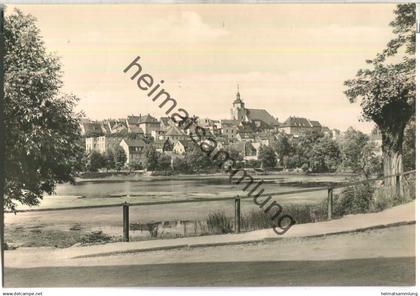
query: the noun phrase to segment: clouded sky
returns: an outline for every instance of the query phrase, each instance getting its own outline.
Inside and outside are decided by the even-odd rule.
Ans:
[[[133,5],[20,5],[7,7],[9,14],[14,6],[36,17],[48,50],[56,52],[61,58],[64,72],[65,91],[74,93],[81,98],[78,108],[82,110],[92,119],[116,118],[139,113],[149,113],[163,117],[163,112],[122,71],[136,56],[140,56],[144,73],[149,73],[157,80],[165,80],[164,87],[189,113],[216,119],[229,118],[231,105],[235,97],[237,83],[247,108],[265,108],[282,122],[290,115],[301,116],[320,121],[323,125],[344,130],[350,126],[369,132],[373,124],[360,122],[360,108],[358,104],[350,104],[343,93],[345,80],[353,77],[359,68],[364,66],[364,61],[383,49],[392,35],[392,29],[388,26],[395,4],[306,4],[250,5],[234,4],[196,5],[141,4]]]

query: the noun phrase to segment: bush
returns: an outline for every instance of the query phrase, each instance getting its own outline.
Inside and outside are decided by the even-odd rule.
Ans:
[[[381,187],[376,189],[373,195],[373,209],[376,211],[381,211],[387,208],[392,207],[393,204],[392,199],[394,199],[389,196],[387,189],[386,191],[384,187]]]
[[[416,176],[415,174],[411,174],[402,178],[403,193],[405,198],[410,201],[416,199]]]
[[[373,207],[373,198],[374,188],[369,184],[361,184],[345,188],[335,199],[334,202],[333,213],[335,217],[339,217],[350,214],[366,213],[370,211]]]
[[[143,168],[143,166],[141,162],[135,161],[130,163],[129,162],[129,166],[130,170],[142,170]]]
[[[209,214],[207,220],[207,226],[210,233],[214,233],[218,234],[222,233],[224,234],[233,232],[233,228],[230,220],[225,214],[223,211],[218,211]]]
[[[411,201],[415,199],[416,191],[416,183],[415,185],[416,179],[414,174],[402,179],[401,185],[402,187],[402,195],[394,195],[390,196],[388,191],[384,185],[376,189],[373,195],[373,206],[374,210],[379,211]]]
[[[260,168],[261,166],[261,160],[248,160],[250,161],[246,161],[246,166],[252,168]]]

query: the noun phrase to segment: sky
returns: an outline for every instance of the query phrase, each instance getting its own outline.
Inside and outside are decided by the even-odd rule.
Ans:
[[[11,13],[14,6],[35,16],[47,49],[60,57],[63,67],[64,91],[77,95],[81,99],[76,109],[81,110],[91,119],[122,118],[132,114],[152,114],[159,117],[166,114],[142,92],[123,70],[135,57],[140,56],[143,73],[148,73],[156,80],[164,80],[163,88],[185,109],[191,114],[216,119],[228,119],[238,85],[243,100],[248,108],[266,109],[281,122],[292,116],[301,116],[320,121],[322,125],[343,130],[351,126],[369,133],[374,124],[361,121],[361,109],[359,104],[350,104],[344,94],[344,81],[354,77],[358,69],[365,66],[365,61],[381,51],[392,37],[392,29],[389,24],[393,17],[394,4],[353,4],[163,4],[85,5],[10,5],[5,13]]]

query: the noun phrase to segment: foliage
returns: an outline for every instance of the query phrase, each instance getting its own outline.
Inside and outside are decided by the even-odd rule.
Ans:
[[[286,157],[290,154],[291,150],[291,145],[288,138],[285,134],[280,134],[276,140],[275,139],[274,147],[273,147],[280,161],[281,166],[282,165],[285,165],[285,157]]]
[[[168,171],[166,170],[171,170],[171,157],[167,155],[163,154],[160,154],[158,160],[158,166],[159,170]]]
[[[191,169],[190,163],[187,162],[185,158],[184,158],[176,157],[178,158],[174,158],[173,165],[174,169],[176,172],[185,173],[191,173],[192,171],[192,167]]]
[[[416,169],[416,124],[415,117],[413,117],[408,124],[404,132],[403,153],[403,163],[404,169],[405,171],[414,170]]]
[[[375,148],[374,144],[369,142],[369,137],[365,134],[352,128],[348,128],[344,134],[340,144],[340,148],[342,155],[342,165],[344,168],[349,169],[354,173],[359,174],[363,174],[367,178],[373,175],[380,173],[381,169],[381,161],[380,157],[375,154]]]
[[[207,156],[207,154],[202,151],[199,147],[195,146],[194,147],[193,151],[189,152],[186,153],[185,157],[185,161],[188,162],[191,169],[191,171],[196,173],[201,171],[205,171],[210,169],[215,168],[215,164],[211,158]]]
[[[340,163],[340,151],[337,142],[333,140],[330,136],[324,136],[318,139],[313,146],[309,156],[310,167],[312,172],[335,172]]]
[[[261,162],[262,164],[261,160],[250,160],[246,162],[246,166],[248,167],[255,168],[260,168],[261,166]]]
[[[93,151],[89,154],[88,159],[88,163],[87,167],[88,171],[92,172],[96,172],[97,171],[101,168],[105,167],[106,163],[106,161],[103,155],[96,151]]]
[[[29,205],[37,205],[44,193],[52,194],[57,183],[74,182],[74,177],[82,168],[83,148],[80,144],[79,122],[81,115],[73,112],[77,100],[75,96],[62,93],[62,74],[60,62],[56,56],[49,54],[46,50],[34,17],[17,10],[5,18],[5,24],[5,93],[6,159],[3,169],[6,173],[5,196],[5,207],[14,209],[17,202]]]
[[[374,187],[370,184],[359,184],[351,187],[347,187],[337,196],[339,197],[335,199],[333,208],[335,217],[340,217],[344,215],[352,214],[365,213],[369,212],[372,208],[373,204],[373,199]]]
[[[157,151],[152,147],[154,146],[149,145],[145,150],[144,154],[146,159],[146,163],[145,166],[148,171],[152,171],[157,169],[158,168],[159,160],[159,155]]]
[[[275,152],[274,149],[269,146],[266,146],[264,145],[260,147],[259,152],[258,159],[261,160],[263,168],[272,168],[276,166],[277,161],[277,157]]]
[[[407,123],[415,113],[415,91],[416,87],[415,78],[415,10],[416,6],[413,2],[409,4],[399,4],[394,12],[395,18],[390,24],[393,28],[394,38],[388,43],[386,48],[373,59],[367,61],[368,68],[358,70],[355,79],[346,80],[344,84],[347,88],[345,93],[351,103],[359,100],[362,108],[363,119],[375,122],[381,131],[384,162],[384,175],[390,175],[397,174],[402,172],[401,156],[404,131]],[[390,186],[390,193],[397,194],[396,178],[385,180]]]
[[[319,130],[313,130],[305,133],[301,136],[290,140],[289,154],[283,157],[284,164],[289,168],[300,168],[304,171],[317,172],[317,173],[326,172],[335,172],[341,163],[340,150],[337,142],[328,135],[323,135]]]
[[[129,166],[130,170],[139,170],[143,169],[143,164],[142,166],[141,162],[135,161],[133,161],[129,163]]]
[[[115,163],[114,161],[115,157],[114,153],[114,149],[108,148],[105,153],[104,156],[105,163],[105,167],[107,170],[116,168],[115,167]]]

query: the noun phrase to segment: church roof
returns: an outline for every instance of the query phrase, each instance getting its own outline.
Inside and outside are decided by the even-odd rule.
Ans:
[[[279,124],[279,122],[270,114],[264,109],[246,109],[248,118],[252,121],[256,121],[256,120],[264,122],[269,125],[274,126],[278,126]]]

